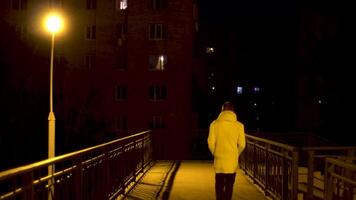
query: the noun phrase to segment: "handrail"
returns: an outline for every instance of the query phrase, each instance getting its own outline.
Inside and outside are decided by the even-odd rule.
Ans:
[[[355,170],[356,172],[356,165],[348,162],[343,161],[343,160],[332,158],[326,158],[326,162],[327,162],[331,164],[337,165],[341,167],[346,168],[353,170]]]
[[[300,153],[301,159],[307,162],[305,163],[300,163],[300,166],[303,166],[307,168],[307,179],[306,186],[307,190],[303,192],[306,197],[305,198],[309,200],[314,198],[314,194],[318,193],[321,199],[325,189],[321,187],[323,186],[319,183],[324,181],[322,175],[326,174],[325,162],[327,158],[343,158],[343,157],[347,158],[355,156],[356,148],[355,146],[312,146],[310,147],[302,147]],[[319,172],[316,175],[315,172]]]
[[[297,200],[298,168],[298,150],[296,147],[271,140],[246,134],[246,147],[241,157],[241,166],[244,170],[246,174],[250,176],[255,183],[262,187],[266,195],[273,197],[274,199],[293,200]]]
[[[286,144],[282,143],[267,139],[254,136],[247,134],[246,135],[247,140],[248,138],[251,139],[261,142],[276,146],[276,147],[280,147],[291,151],[296,149],[296,147]]]
[[[49,194],[54,199],[114,199],[119,195],[124,194],[126,189],[132,182],[137,180],[137,177],[145,171],[152,161],[152,144],[151,131],[145,131],[136,134],[91,147],[24,166],[0,172],[0,199],[47,199]],[[47,167],[55,165],[56,171],[52,174],[48,174]],[[54,187],[54,194],[48,189]],[[54,182],[48,182],[49,179],[54,179]]]
[[[276,140],[281,142],[290,144],[291,145],[296,147],[309,146],[333,146],[337,145],[336,143],[332,141],[322,137],[314,133],[310,132],[266,132],[262,131],[264,132],[251,132],[251,135],[252,134],[259,137],[267,138],[272,140]]]
[[[112,144],[116,143],[133,138],[139,136],[141,136],[150,132],[152,132],[150,130],[146,131],[145,131],[125,137],[110,141],[106,143],[101,144],[91,147],[80,150],[62,155],[59,156],[34,163],[7,170],[0,172],[0,181],[7,178],[9,176],[17,175],[19,173],[25,173],[30,170],[41,167],[41,166],[53,164],[59,161],[61,161],[77,156],[77,155],[87,153]]]
[[[321,147],[317,146],[314,146],[310,147],[303,147],[300,149],[308,151],[309,150],[321,151],[324,150],[356,150],[356,147],[354,146],[319,146]]]
[[[349,162],[338,159],[332,158],[325,158],[325,167],[326,169],[324,186],[325,190],[324,191],[324,200],[340,199],[341,200],[353,200],[356,195],[356,165]],[[355,160],[352,157],[351,160]]]

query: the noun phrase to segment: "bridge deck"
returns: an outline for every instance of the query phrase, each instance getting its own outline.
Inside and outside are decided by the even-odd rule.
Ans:
[[[196,200],[198,199],[211,200],[215,199],[215,191],[214,187],[215,179],[215,175],[212,162],[210,161],[183,161],[178,164],[172,161],[160,161],[155,164],[146,174],[141,180],[131,191],[128,195],[128,199],[158,199],[181,200]],[[267,199],[260,190],[258,190],[256,186],[250,182],[243,172],[239,170],[235,183],[234,188],[233,200],[262,200]]]

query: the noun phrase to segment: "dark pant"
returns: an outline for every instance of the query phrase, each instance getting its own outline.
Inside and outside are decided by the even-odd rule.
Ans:
[[[233,187],[235,180],[236,173],[226,174],[220,173],[216,173],[215,180],[215,184],[216,200],[231,200],[233,191]]]

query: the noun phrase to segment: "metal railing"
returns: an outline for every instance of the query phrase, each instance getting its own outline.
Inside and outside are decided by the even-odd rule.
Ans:
[[[241,167],[251,179],[265,191],[265,195],[270,196],[274,199],[293,200],[297,200],[298,169],[298,149],[292,146],[261,138],[255,137],[250,135],[246,135],[246,147],[241,158]]]
[[[331,158],[326,158],[325,163],[325,185],[324,200],[331,200],[335,199],[342,200],[355,200],[356,198],[356,157],[350,158],[343,157],[345,158],[337,158],[339,159]]]
[[[304,173],[300,171],[299,177],[300,175],[299,186],[299,190],[303,195],[304,198],[309,200],[316,199],[324,199],[325,190],[324,186],[325,180],[324,175],[327,168],[325,168],[325,160],[328,158],[337,158],[341,159],[343,157],[351,157],[355,156],[356,147],[332,146],[325,146],[321,147],[302,147],[300,153],[300,157],[305,163],[301,162],[299,164],[300,167],[305,167],[306,169]]]
[[[99,145],[35,163],[29,165],[8,170],[0,173],[0,199],[24,199],[29,200],[36,199],[48,199],[48,194],[53,199],[63,200],[64,199],[68,200],[72,199],[79,200],[83,199],[87,200],[108,199],[114,199],[118,196],[125,193],[125,189],[132,184],[136,180],[138,175],[145,171],[149,166],[152,161],[152,148],[151,135],[150,131],[145,131],[134,135],[112,141]],[[52,174],[48,174],[48,166],[54,166],[56,171]],[[50,188],[54,188],[54,193],[49,194]],[[49,185],[52,181],[53,185]]]
[[[337,146],[337,144],[333,141],[329,140],[314,133],[310,132],[252,132],[248,134],[259,137],[279,142],[290,145],[296,147],[301,147],[320,146]]]

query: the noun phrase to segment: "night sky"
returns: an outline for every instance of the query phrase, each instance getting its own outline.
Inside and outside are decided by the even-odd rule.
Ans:
[[[211,0],[199,1],[200,7],[201,33],[207,46],[216,46],[216,62],[215,67],[222,77],[221,81],[225,88],[232,88],[239,83],[259,84],[263,89],[269,88],[267,100],[278,99],[286,103],[274,115],[284,116],[274,120],[281,122],[267,128],[276,130],[284,124],[290,124],[286,129],[293,131],[302,130],[294,126],[295,116],[299,109],[297,99],[304,95],[309,96],[311,101],[321,102],[318,108],[320,116],[316,133],[343,142],[348,141],[354,131],[352,125],[355,120],[356,105],[353,68],[355,64],[355,40],[356,36],[353,19],[354,15],[346,1],[335,1],[331,2],[319,1],[274,0],[270,1],[256,0],[244,0],[219,2]],[[231,90],[220,92],[221,97],[215,107],[226,97],[231,99]],[[248,124],[247,114],[252,110],[242,108],[240,112]],[[297,85],[301,83],[305,84],[304,89]],[[270,112],[267,117],[272,117]]]

